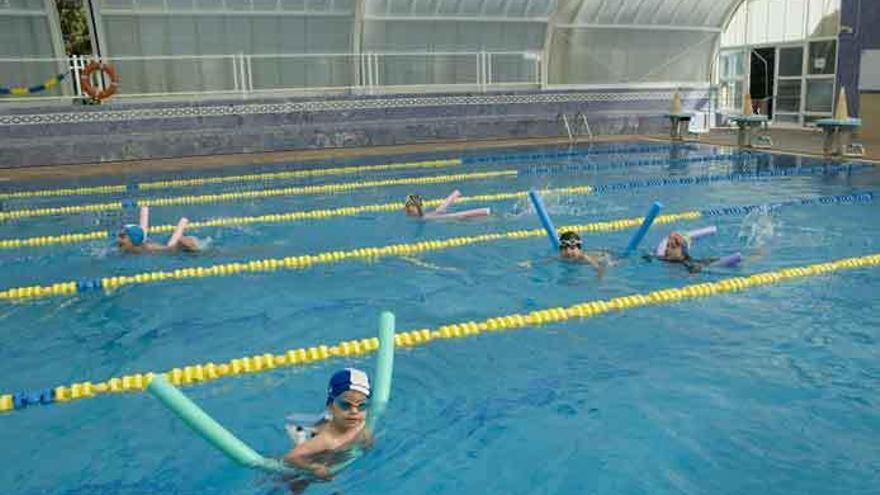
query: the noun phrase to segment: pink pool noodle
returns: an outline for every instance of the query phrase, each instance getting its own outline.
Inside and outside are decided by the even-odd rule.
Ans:
[[[713,264],[722,266],[727,267],[732,267],[738,265],[742,260],[742,254],[738,252],[731,255],[726,256],[721,258]]]
[[[432,212],[435,214],[440,214],[445,213],[446,209],[456,201],[461,195],[460,190],[455,190]]]
[[[435,213],[427,214],[422,218],[429,219],[464,219],[480,217],[490,216],[491,212],[490,208],[479,208],[475,209],[461,211],[450,213],[443,213],[439,214]]]

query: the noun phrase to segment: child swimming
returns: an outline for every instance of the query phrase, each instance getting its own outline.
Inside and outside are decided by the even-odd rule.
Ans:
[[[428,212],[424,212],[424,200],[420,195],[414,194],[409,194],[404,205],[404,210],[408,216],[421,218],[426,220],[437,219],[456,219],[456,220],[490,216],[491,212],[490,208],[478,208],[453,212],[449,212],[447,209],[461,197],[460,191],[454,190],[434,211]]]
[[[284,462],[308,472],[317,479],[328,481],[333,479],[332,466],[346,460],[356,448],[370,448],[373,441],[372,433],[366,429],[366,417],[371,393],[369,378],[365,372],[352,368],[347,368],[335,373],[330,379],[325,416],[307,432],[302,426],[290,426],[288,430],[292,438],[297,444],[284,458]],[[310,479],[295,479],[288,484],[293,493],[301,493],[310,483]]]
[[[117,232],[116,243],[120,250],[127,253],[141,254],[146,253],[180,251],[195,252],[200,250],[197,238],[182,235],[188,222],[187,218],[180,218],[177,229],[165,246],[149,239],[147,235],[149,223],[149,211],[147,207],[142,207],[140,214],[140,224],[126,224]]]
[[[608,253],[598,251],[584,252],[582,249],[582,241],[578,234],[572,231],[566,231],[561,233],[559,237],[560,253],[561,258],[565,260],[582,263],[587,263],[593,266],[601,277],[604,272],[605,267],[602,262],[607,264],[609,260]]]
[[[407,196],[406,201],[404,205],[404,210],[408,216],[417,217],[424,217],[423,204],[423,199],[420,195],[416,194],[411,194]]]
[[[678,232],[673,232],[667,235],[665,249],[662,255],[656,258],[669,263],[679,263],[685,266],[690,273],[696,273],[702,270],[706,266],[710,265],[721,259],[717,257],[709,257],[701,259],[693,259],[688,252],[688,247],[689,243],[685,236]]]

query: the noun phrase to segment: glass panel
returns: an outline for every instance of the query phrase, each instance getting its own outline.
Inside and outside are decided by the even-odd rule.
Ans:
[[[810,42],[809,47],[808,74],[835,74],[836,39],[835,40]]]
[[[804,34],[805,12],[806,6],[804,0],[787,0],[787,16],[782,20],[785,24],[785,41],[796,41],[804,39]]]
[[[748,5],[748,39],[750,44],[759,44],[767,42],[767,33],[769,2],[766,0],[754,0],[745,3]]]
[[[721,46],[737,46],[745,44],[745,28],[746,12],[745,3],[743,3],[737,10],[727,27],[727,28],[722,35]]]
[[[777,113],[774,117],[774,122],[779,123],[791,123],[795,124],[799,123],[799,115],[786,115]]]
[[[807,33],[809,37],[823,37],[834,36],[838,35],[839,11],[840,0],[810,0],[809,7],[809,16],[807,28]]]
[[[134,7],[136,11],[158,11],[165,10],[165,4],[164,0],[139,0],[133,3]]]
[[[721,63],[721,77],[724,79],[729,79],[741,77],[744,73],[744,52],[740,51],[735,52],[729,52],[722,54]]]
[[[783,41],[785,38],[785,22],[786,16],[785,12],[786,4],[786,0],[770,0],[769,9],[769,14],[767,26],[767,41],[773,43]]]
[[[719,105],[724,109],[731,111],[738,111],[742,105],[742,85],[741,81],[727,81],[721,83],[719,89]]]
[[[221,10],[224,6],[222,0],[197,0],[197,9],[201,11]]]
[[[832,112],[834,80],[807,80],[806,109],[807,112]]]
[[[802,76],[803,56],[803,47],[794,47],[792,48],[780,48],[779,55],[779,77],[794,76]]]
[[[796,80],[779,80],[778,83],[776,105],[776,110],[784,112],[799,112],[800,108],[801,88],[801,79]]]

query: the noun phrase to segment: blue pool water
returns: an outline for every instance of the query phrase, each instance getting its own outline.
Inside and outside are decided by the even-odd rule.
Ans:
[[[865,268],[678,303],[615,312],[588,319],[443,342],[398,351],[391,405],[375,449],[332,483],[312,486],[308,493],[480,494],[485,493],[870,493],[880,487],[880,314],[876,309],[877,269]],[[654,227],[641,248],[647,252],[671,229],[718,225],[718,234],[696,245],[697,256],[743,251],[747,261],[737,269],[712,269],[699,275],[633,255],[598,280],[591,268],[553,262],[544,237],[503,241],[425,253],[414,260],[396,257],[322,265],[308,269],[130,286],[113,292],[0,304],[0,394],[113,377],[372,336],[381,309],[394,310],[400,330],[426,328],[819,262],[880,252],[880,200],[839,204],[795,206]],[[0,493],[125,494],[155,493],[284,494],[274,479],[237,467],[173,418],[150,395],[133,393],[30,408],[0,415]],[[280,224],[208,229],[192,233],[210,240],[210,248],[199,256],[122,256],[102,242],[0,251],[0,289],[125,274],[539,227],[525,200],[489,203],[496,215],[484,220],[421,224],[395,212]],[[613,166],[638,160],[670,159],[670,151],[595,154],[592,158],[539,157],[493,162],[475,158],[527,152],[516,149],[361,159],[356,165],[464,156],[468,164],[452,168],[158,191],[138,197],[159,197],[255,188],[509,169],[522,171],[519,177],[422,186],[394,186],[334,194],[153,209],[153,224],[172,223],[183,214],[192,220],[401,201],[409,191],[440,198],[456,187],[466,195],[627,182],[639,179],[806,169],[824,165],[820,160],[759,153],[742,162],[722,161]],[[629,189],[590,195],[546,195],[545,201],[557,225],[636,217],[660,200],[668,213],[880,190],[880,170],[856,166],[836,173],[770,177],[758,180]],[[278,456],[290,448],[282,426],[286,413],[320,411],[327,379],[334,369],[350,365],[372,369],[373,355],[224,379],[185,389],[190,396],[259,451]],[[21,219],[1,225],[3,239],[111,228],[136,216],[130,212]],[[125,194],[6,202],[5,209],[112,201]],[[582,234],[587,247],[622,250],[632,232]],[[708,155],[719,150],[704,146],[673,150],[675,158]],[[547,155],[568,150],[543,148],[527,151]],[[120,178],[126,181],[162,178],[157,175]],[[12,187],[58,187],[50,182]]]

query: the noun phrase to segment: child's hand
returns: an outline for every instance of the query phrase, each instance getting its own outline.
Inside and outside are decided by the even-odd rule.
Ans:
[[[311,472],[316,478],[327,481],[330,481],[334,478],[328,466],[323,464],[318,464],[312,467]]]

